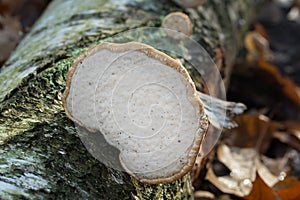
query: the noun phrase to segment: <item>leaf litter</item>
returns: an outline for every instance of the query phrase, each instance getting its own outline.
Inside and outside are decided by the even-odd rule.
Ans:
[[[299,58],[300,42],[299,38],[300,32],[300,24],[296,15],[291,17],[292,10],[299,7],[299,1],[274,1],[269,2],[263,9],[262,13],[246,36],[244,42],[244,48],[237,58],[228,95],[229,100],[244,103],[248,108],[247,112],[234,118],[239,127],[229,130],[223,130],[222,137],[217,145],[202,164],[204,169],[196,174],[192,173],[192,179],[195,192],[195,199],[244,199],[248,200],[269,199],[295,200],[300,199],[300,93],[299,85],[300,81],[300,63]]]

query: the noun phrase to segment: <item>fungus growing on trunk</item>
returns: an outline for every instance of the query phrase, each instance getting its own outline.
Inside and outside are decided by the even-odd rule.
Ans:
[[[63,99],[63,104],[68,117],[81,126],[97,134],[102,133],[107,142],[120,150],[119,158],[123,168],[131,175],[143,182],[150,183],[164,183],[174,181],[189,172],[193,165],[208,126],[208,121],[204,111],[203,104],[199,98],[193,82],[181,63],[148,45],[132,42],[122,44],[110,43],[105,42],[90,49],[78,57],[74,62],[67,75],[67,84]]]
[[[182,40],[186,39],[192,35],[192,28],[193,30],[192,22],[188,15],[185,14],[181,12],[172,12],[165,17],[162,23],[162,27],[166,29],[163,31],[165,31],[167,35],[177,40]]]

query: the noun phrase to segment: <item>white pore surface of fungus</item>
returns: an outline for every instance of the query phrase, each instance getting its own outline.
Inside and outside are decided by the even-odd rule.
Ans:
[[[132,42],[123,44],[103,43],[87,51],[76,59],[69,71],[66,90],[64,94],[63,103],[68,116],[77,123],[94,132],[101,132],[109,143],[120,150],[119,158],[123,168],[131,175],[146,183],[162,183],[174,181],[187,173],[193,165],[208,125],[206,117],[203,110],[203,106],[198,96],[194,85],[186,70],[177,61],[157,50],[145,44]]]

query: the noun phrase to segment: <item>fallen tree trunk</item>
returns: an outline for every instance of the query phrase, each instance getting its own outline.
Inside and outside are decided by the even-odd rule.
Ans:
[[[191,199],[192,195],[188,176],[169,184],[149,185],[143,184],[131,178],[126,174],[106,167],[88,153],[78,137],[73,123],[68,120],[62,106],[61,95],[65,88],[66,72],[77,55],[88,48],[118,33],[135,27],[152,26],[160,26],[163,17],[172,11],[184,11],[189,14],[194,24],[194,31],[193,38],[198,42],[213,56],[222,54],[220,67],[223,72],[225,83],[228,84],[232,64],[235,56],[242,43],[243,37],[254,16],[254,11],[261,2],[249,0],[231,0],[225,1],[211,0],[196,9],[184,9],[179,7],[171,1],[164,0],[144,1],[102,1],[56,0],[51,3],[43,15],[29,33],[23,40],[3,68],[0,75],[0,185],[0,199],[18,198],[43,199],[53,197],[63,199],[134,199],[135,196],[146,199]]]

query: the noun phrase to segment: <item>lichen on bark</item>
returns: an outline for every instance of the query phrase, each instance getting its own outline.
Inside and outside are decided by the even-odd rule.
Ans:
[[[175,181],[171,183],[165,184],[150,185],[141,183],[135,179],[131,177],[136,193],[136,197],[141,200],[143,199],[170,200],[191,200],[193,199],[192,192],[192,188],[189,175],[190,174],[186,175],[182,178]]]

